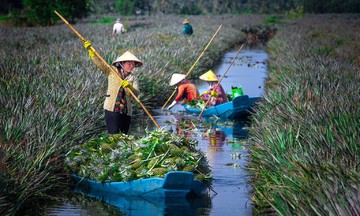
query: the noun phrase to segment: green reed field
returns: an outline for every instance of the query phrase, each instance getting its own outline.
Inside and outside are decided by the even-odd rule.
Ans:
[[[360,80],[360,45],[359,41],[360,29],[360,15],[325,15],[323,16],[305,16],[303,20],[298,20],[279,29],[277,33],[269,43],[267,49],[270,56],[268,63],[268,75],[265,100],[260,104],[253,118],[251,133],[252,138],[249,170],[252,176],[252,181],[254,192],[253,200],[257,208],[256,213],[261,215],[271,212],[281,215],[360,215],[360,90],[359,86]]]
[[[253,118],[251,133],[252,140],[249,169],[252,179],[255,213],[276,212],[283,215],[296,214],[359,214],[359,207],[353,204],[359,202],[360,185],[359,166],[359,77],[359,33],[360,17],[353,15],[306,16],[295,20],[281,19],[275,24],[264,24],[267,16],[254,15],[224,16],[199,16],[189,17],[196,33],[191,38],[180,35],[182,17],[173,16],[153,17],[130,17],[125,23],[129,30],[126,34],[115,37],[111,36],[112,25],[99,22],[80,22],[73,26],[84,37],[92,42],[93,46],[109,63],[126,50],[132,51],[145,65],[134,72],[140,77],[141,93],[139,99],[149,111],[161,107],[173,91],[168,85],[171,75],[180,72],[187,73],[221,23],[222,28],[191,73],[190,79],[195,79],[202,73],[212,68],[227,50],[245,41],[247,37],[244,31],[267,29],[277,29],[275,36],[268,44],[269,62],[269,75],[266,85],[266,95]],[[80,40],[65,24],[59,21],[58,25],[51,27],[27,28],[15,28],[0,26],[0,105],[0,185],[0,214],[14,214],[30,209],[39,211],[44,204],[60,201],[63,196],[57,191],[64,191],[69,179],[64,169],[64,156],[71,146],[77,145],[105,131],[102,106],[107,83],[105,78],[91,61]],[[137,105],[135,120],[146,116],[140,106]]]

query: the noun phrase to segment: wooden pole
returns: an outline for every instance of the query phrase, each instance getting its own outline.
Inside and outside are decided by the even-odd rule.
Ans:
[[[161,128],[152,116],[141,102],[130,88],[128,88],[129,93],[131,94],[136,101],[143,109],[153,122],[156,126],[157,128]],[[105,66],[111,70],[117,77],[121,82],[122,80],[122,79],[115,69],[110,66],[100,54],[91,46],[89,48],[93,51],[98,58],[103,62]],[[70,28],[84,43],[86,40],[86,39],[70,25],[68,21],[63,17],[55,10],[54,13],[60,17]]]
[[[210,40],[207,45],[201,53],[195,62],[186,74],[185,77],[185,78],[190,74],[193,69],[204,53],[215,37],[221,28],[222,26],[222,24],[221,24]],[[175,93],[177,89],[176,87],[173,92],[163,106],[162,109],[163,110],[167,104],[171,99]]]
[[[236,59],[238,55],[243,47],[245,43],[243,43],[240,47],[236,54],[229,65],[227,69],[220,79],[219,79],[217,84],[215,85],[214,89],[216,89],[228,71]],[[205,109],[211,98],[212,97],[210,97],[205,104],[205,105],[199,115],[198,118],[201,118],[202,114]]]

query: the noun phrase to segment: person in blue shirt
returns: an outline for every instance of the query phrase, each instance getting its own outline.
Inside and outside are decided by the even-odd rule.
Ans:
[[[184,19],[182,23],[183,23],[183,27],[182,34],[187,35],[192,35],[193,33],[193,29],[191,25],[190,26],[190,21],[188,19]]]

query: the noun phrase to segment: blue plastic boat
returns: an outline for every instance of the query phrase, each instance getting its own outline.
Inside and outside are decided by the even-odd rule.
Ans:
[[[91,194],[93,196],[105,194],[111,194],[111,196],[134,196],[145,197],[168,198],[175,198],[198,197],[206,194],[209,188],[199,180],[194,179],[194,175],[192,172],[172,171],[166,174],[164,178],[152,177],[153,178],[135,180],[126,182],[108,182],[104,183],[81,177],[82,176],[73,175],[79,189],[83,192]]]
[[[207,108],[203,111],[202,116],[204,117],[208,117],[215,116],[221,118],[235,118],[247,116],[251,113],[253,107],[256,103],[257,101],[261,100],[261,97],[250,97],[247,95],[244,95],[236,97],[231,101],[218,105]],[[197,109],[189,105],[185,104],[184,107],[185,108],[187,112],[192,113],[198,115],[200,114],[202,110],[201,109]]]

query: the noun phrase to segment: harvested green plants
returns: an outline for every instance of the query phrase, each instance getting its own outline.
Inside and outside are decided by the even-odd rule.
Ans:
[[[204,109],[206,102],[202,100],[193,100],[191,101],[187,104],[187,105],[196,109],[202,109],[200,110]]]
[[[129,181],[139,179],[154,177],[163,177],[168,171],[181,171],[194,172],[195,178],[210,186],[211,182],[211,170],[206,157],[202,151],[195,149],[198,144],[196,140],[179,135],[171,134],[167,131],[162,129],[152,131],[147,131],[145,137],[136,138],[135,136],[123,134],[115,134],[109,135],[103,134],[99,137],[93,138],[80,145],[73,147],[66,157],[66,161],[69,172],[88,178],[102,182]]]

